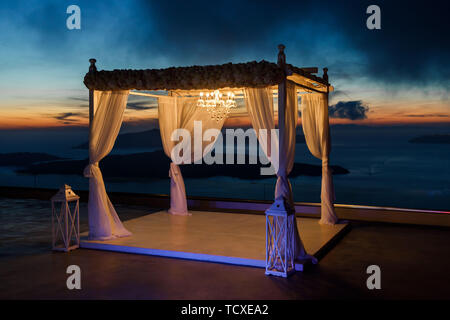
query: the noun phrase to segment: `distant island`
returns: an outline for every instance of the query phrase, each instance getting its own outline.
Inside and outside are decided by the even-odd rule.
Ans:
[[[159,129],[152,129],[146,131],[130,133],[119,134],[114,145],[114,148],[119,149],[124,149],[147,148],[160,147],[162,150],[162,145],[160,133]],[[88,142],[86,142],[81,144],[74,147],[74,149],[88,149]]]
[[[163,151],[159,151],[120,155],[109,155],[100,163],[101,169],[105,177],[114,178],[167,178],[170,161]],[[274,176],[260,176],[260,164],[245,164],[223,165],[219,164],[209,165],[204,164],[198,165],[181,165],[182,175],[187,178],[201,178],[219,176],[223,176],[234,177],[244,179],[261,179],[270,178]],[[46,174],[81,175],[89,160],[74,160],[56,161],[36,164],[32,164],[23,169],[17,170],[18,173],[35,174]],[[321,166],[301,163],[295,163],[292,171],[289,177],[294,177],[302,175],[309,176],[320,176],[322,172]],[[333,174],[346,174],[350,172],[346,169],[339,166],[331,166]]]
[[[413,138],[409,140],[410,143],[414,143],[433,144],[450,144],[450,134],[435,134],[433,135],[425,135]]]
[[[40,162],[49,161],[62,160],[66,158],[62,158],[48,154],[44,153],[22,152],[18,152],[16,153],[0,153],[0,166],[25,166],[36,163]]]
[[[115,149],[140,149],[153,148],[158,147],[162,149],[161,137],[159,129],[152,129],[146,131],[131,133],[126,133],[118,135],[117,139],[114,146]],[[296,143],[305,143],[305,137],[301,134],[297,134],[296,139]],[[88,149],[88,142],[86,142],[81,144],[73,147],[75,149]]]

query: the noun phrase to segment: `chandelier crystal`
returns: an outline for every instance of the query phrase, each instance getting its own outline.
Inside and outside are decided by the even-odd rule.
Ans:
[[[206,93],[200,92],[200,96],[197,102],[197,107],[204,108],[207,110],[213,120],[219,122],[228,116],[231,111],[231,109],[236,107],[236,103],[234,99],[235,96],[234,93],[230,92],[225,96],[218,90],[214,90],[216,91]]]

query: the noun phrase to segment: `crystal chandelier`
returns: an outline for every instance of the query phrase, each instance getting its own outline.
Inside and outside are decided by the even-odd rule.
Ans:
[[[207,110],[213,120],[219,122],[228,116],[231,111],[231,109],[236,107],[236,103],[234,99],[235,95],[231,92],[228,92],[227,96],[224,97],[222,93],[219,92],[219,90],[212,91],[214,92],[204,94],[203,92],[200,92],[200,96],[197,102],[197,107],[204,108]]]

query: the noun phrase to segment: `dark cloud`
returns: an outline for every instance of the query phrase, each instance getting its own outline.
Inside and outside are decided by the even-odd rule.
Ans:
[[[450,42],[446,40],[450,31],[450,20],[448,16],[450,1],[433,1],[432,4],[427,4],[422,1],[376,1],[381,10],[381,30],[368,30],[365,25],[367,15],[361,15],[372,1],[347,2],[344,4],[334,1],[328,9],[332,16],[332,25],[338,27],[352,48],[366,58],[366,64],[364,70],[367,76],[390,84],[401,83],[411,83],[415,84],[434,83],[440,86],[449,86],[450,66],[447,62],[450,56]]]
[[[130,109],[138,111],[148,110],[151,109],[155,109],[157,106],[153,103],[146,101],[138,101],[134,102],[128,102],[127,104],[127,108]]]
[[[72,119],[72,117],[81,117],[85,116],[85,115],[81,113],[71,112],[67,112],[65,113],[61,113],[53,117],[58,120],[65,121],[64,123],[75,122],[79,121],[76,119]]]
[[[348,99],[349,97],[349,92],[342,90],[335,90],[330,93],[330,98],[335,99],[339,97],[344,97]]]
[[[369,107],[364,105],[362,101],[341,101],[336,104],[329,107],[329,116],[333,118],[337,118],[353,120],[361,120],[367,118],[366,113],[369,111]]]
[[[69,103],[69,104],[72,108],[75,104],[74,103],[74,102],[78,103],[75,105],[77,106],[83,109],[89,107],[89,101],[88,97],[78,97],[71,96],[66,98],[66,99]],[[84,103],[79,103],[79,102],[83,102]]]
[[[432,117],[450,117],[450,115],[446,114],[412,114],[408,115],[405,115],[405,117],[421,118]]]
[[[167,58],[190,63],[215,63],[247,57],[254,59],[268,58],[273,61],[276,57],[276,44],[283,41],[287,47],[287,58],[291,62],[302,66],[306,63],[325,63],[330,67],[331,78],[341,75],[351,79],[358,79],[363,76],[389,85],[406,84],[414,85],[431,84],[448,87],[450,76],[450,41],[446,40],[450,33],[449,1],[433,1],[432,5],[419,1],[376,1],[381,9],[381,30],[368,30],[366,26],[366,9],[374,1],[275,1],[220,1],[213,4],[209,1],[142,1],[140,6],[142,15],[148,17],[154,32],[146,35],[138,31],[131,41],[140,43],[141,48],[153,47],[156,51],[164,53]],[[329,51],[346,54],[342,57],[330,55]],[[353,67],[355,59],[362,61],[358,68]]]
[[[417,0],[375,1],[381,8],[381,30],[370,30],[366,28],[367,8],[373,1],[298,0],[292,1],[187,1],[183,0],[161,1],[136,0],[132,1],[98,1],[78,0],[82,17],[82,30],[70,31],[65,28],[66,10],[71,1],[48,0],[35,3],[25,17],[21,17],[22,6],[31,7],[27,4],[17,4],[18,8],[12,8],[7,12],[34,37],[33,43],[53,61],[72,61],[81,54],[87,58],[97,57],[99,68],[162,67],[175,65],[212,64],[264,59],[276,61],[277,43],[285,43],[288,62],[301,66],[328,66],[331,82],[340,80],[357,81],[362,78],[382,83],[391,88],[401,85],[421,87],[425,86],[445,88],[450,87],[450,43],[449,38],[450,20],[447,16],[450,11],[450,1],[442,0],[429,3]]]

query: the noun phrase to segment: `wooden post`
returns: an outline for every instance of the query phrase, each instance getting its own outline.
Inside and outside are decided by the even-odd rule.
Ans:
[[[323,68],[323,78],[326,82],[327,83],[326,100],[327,108],[329,108],[329,86],[330,88],[328,73],[327,75],[328,69],[329,68],[325,68],[327,67]],[[328,128],[329,126],[329,117],[328,119]],[[330,133],[329,135],[329,144],[330,142]]]
[[[285,111],[287,99],[286,96],[286,59],[284,51],[285,47],[282,43],[278,47],[279,51],[278,56],[278,60],[277,65],[282,69],[285,76],[282,82],[278,86],[278,118],[279,140],[279,158],[283,157],[286,153],[284,149],[285,149],[284,141],[285,129]],[[284,172],[280,174],[285,174]]]
[[[328,107],[329,99],[329,80],[327,72],[328,72],[328,68],[324,67],[326,68],[323,68],[323,76],[322,78],[326,81],[327,85],[327,89],[326,96],[327,105]]]
[[[295,265],[294,261],[298,252],[297,248],[301,249],[301,243],[297,228],[295,214],[295,209],[292,202],[292,194],[283,196],[289,196],[289,199],[276,199],[271,208],[265,211],[266,219],[266,258],[266,274],[279,275],[286,277],[295,271]],[[281,44],[277,46],[279,50],[277,63],[283,74],[283,79],[278,85],[278,119],[279,141],[279,158],[286,157],[287,151],[284,143],[285,139],[286,125],[287,87],[287,78],[286,57],[284,52],[285,46]],[[277,176],[281,183],[289,183],[285,166],[278,168]],[[275,261],[281,260],[280,263],[274,263],[274,252],[278,252],[278,258],[275,256]],[[281,263],[281,269],[277,266]],[[272,216],[272,223],[269,216]]]
[[[329,86],[330,88],[329,80],[327,72],[328,72],[328,68],[324,67],[326,68],[323,68],[323,78],[326,82],[327,84],[326,99],[327,113],[329,110]],[[330,148],[331,148],[331,136],[329,126],[329,117],[327,117],[328,121],[327,125],[328,135],[328,140],[327,142],[329,146],[327,147]],[[327,165],[329,168],[329,155],[328,157],[328,161]]]
[[[94,111],[95,113],[94,106],[94,90],[89,89],[89,139],[90,141],[92,126],[94,118]],[[96,63],[96,59],[91,58],[90,60],[89,58],[90,65],[89,69],[89,73],[93,73],[97,72],[97,69],[95,63]]]
[[[329,86],[328,77],[328,73],[327,75],[328,69],[329,68],[323,68],[323,78],[327,83],[327,87]]]

